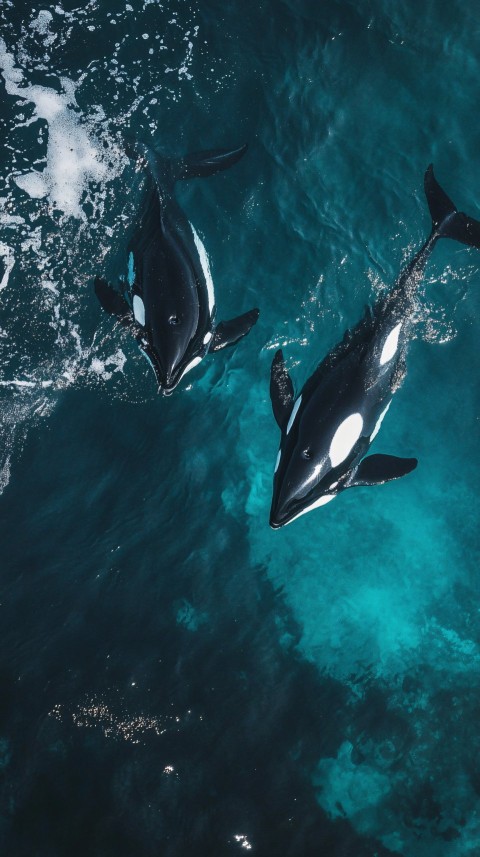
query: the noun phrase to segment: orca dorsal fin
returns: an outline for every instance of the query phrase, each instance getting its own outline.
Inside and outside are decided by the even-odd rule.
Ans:
[[[259,310],[255,308],[243,314],[230,320],[220,322],[216,327],[210,347],[209,351],[217,351],[223,348],[233,345],[243,337],[248,334],[257,321],[259,316]]]
[[[131,313],[131,309],[124,297],[105,280],[97,276],[94,282],[95,293],[103,309],[110,315],[114,315],[123,320]]]
[[[389,481],[403,477],[415,469],[419,461],[414,458],[404,458],[382,454],[373,454],[363,459],[353,473],[351,478],[347,482],[346,487],[371,486],[385,483]]]
[[[282,350],[280,349],[276,353],[272,362],[270,384],[270,395],[274,417],[280,429],[283,430],[288,421],[292,410],[294,398],[294,393],[293,384],[284,362]]]
[[[233,150],[221,149],[214,149],[190,153],[174,162],[175,166],[173,172],[176,179],[185,179],[199,177],[207,177],[229,168],[238,162],[247,151],[248,144],[245,144]]]

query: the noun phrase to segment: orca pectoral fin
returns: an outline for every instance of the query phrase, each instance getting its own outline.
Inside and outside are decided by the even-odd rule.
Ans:
[[[95,294],[104,310],[111,315],[115,315],[120,319],[125,319],[131,311],[127,302],[119,292],[115,289],[105,280],[97,276],[94,283]]]
[[[293,384],[285,365],[281,348],[276,353],[271,365],[270,391],[273,413],[276,421],[281,430],[285,427],[291,414],[294,398],[294,393]]]
[[[197,177],[207,177],[232,166],[240,160],[247,150],[249,145],[246,144],[233,150],[218,149],[201,151],[188,154],[183,158],[177,161],[174,169],[176,179],[185,179]]]
[[[211,345],[209,351],[217,351],[225,347],[233,345],[248,333],[257,321],[259,316],[259,310],[255,308],[231,320],[220,322],[216,327]]]
[[[381,454],[374,454],[363,459],[348,481],[346,487],[371,486],[380,484],[403,477],[415,469],[418,463],[417,459],[413,458],[403,458]]]

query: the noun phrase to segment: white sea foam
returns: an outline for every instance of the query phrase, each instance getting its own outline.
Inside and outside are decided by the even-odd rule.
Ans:
[[[56,34],[51,32],[50,28],[53,18],[52,13],[46,10],[40,10],[36,18],[31,21],[30,26],[31,29],[43,37],[43,44],[47,47],[51,45],[57,38]]]
[[[8,283],[9,277],[14,265],[15,257],[13,249],[9,246],[2,242],[0,242],[0,255],[3,259],[4,265],[4,272],[0,281],[0,290],[4,289]]]
[[[25,223],[25,219],[19,215],[14,215],[7,211],[6,210],[6,206],[8,202],[8,197],[0,197],[0,224],[5,227],[9,228],[13,228],[16,226],[21,225]]]
[[[15,177],[16,184],[32,198],[42,198],[48,195],[54,206],[66,216],[86,220],[86,216],[81,206],[81,198],[90,181],[99,181],[106,178],[107,170],[99,145],[80,122],[78,114],[74,112],[76,84],[68,78],[61,78],[63,93],[58,93],[48,87],[24,84],[24,76],[22,70],[16,67],[13,55],[8,52],[4,40],[0,38],[0,63],[7,93],[34,104],[34,114],[31,121],[44,120],[48,123],[47,165],[43,171],[34,171]]]
[[[94,357],[91,362],[89,369],[90,372],[104,380],[108,380],[112,377],[113,373],[122,373],[127,359],[124,353],[120,348],[114,353],[103,360],[98,357]]]

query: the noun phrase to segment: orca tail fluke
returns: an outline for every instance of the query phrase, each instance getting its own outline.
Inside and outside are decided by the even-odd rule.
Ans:
[[[207,177],[229,168],[238,162],[247,151],[248,144],[245,144],[233,150],[219,149],[215,149],[196,152],[188,154],[183,158],[177,160],[174,167],[175,179],[186,179],[200,177]]]
[[[125,133],[123,137],[123,144],[124,150],[128,157],[135,160],[140,157],[144,159],[157,185],[171,193],[177,180],[211,176],[236,164],[247,151],[248,143],[232,150],[220,149],[205,150],[191,153],[179,158],[170,158],[156,148],[136,140],[132,136]]]
[[[457,210],[456,206],[441,187],[434,176],[433,166],[431,163],[426,171],[424,181],[425,192],[432,220],[432,230],[438,238],[442,237],[454,239],[469,246],[480,248],[480,222]]]

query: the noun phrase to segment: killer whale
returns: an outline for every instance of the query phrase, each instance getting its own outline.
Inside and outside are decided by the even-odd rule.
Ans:
[[[274,416],[281,431],[281,440],[274,472],[270,527],[278,529],[313,509],[326,504],[347,488],[382,484],[410,473],[417,465],[417,459],[378,454],[366,456],[405,374],[405,356],[414,321],[415,297],[428,259],[439,238],[450,238],[480,249],[480,223],[458,211],[436,180],[431,164],[425,173],[424,186],[432,221],[431,233],[421,248],[401,272],[392,290],[367,311],[364,317],[323,360],[305,384],[299,396],[295,399],[293,385],[285,366],[282,351],[277,351],[271,366],[270,393]]]
[[[182,210],[174,195],[175,183],[181,179],[211,176],[236,164],[247,150],[247,145],[231,150],[211,150],[192,153],[179,159],[167,159],[145,144],[126,142],[126,152],[132,158],[139,159],[146,172],[146,186],[142,202],[127,245],[128,274],[120,278],[119,289],[97,275],[94,285],[96,295],[104,310],[132,331],[142,352],[154,370],[159,390],[169,396],[186,373],[200,362],[206,354],[234,344],[249,332],[258,319],[259,312],[256,308],[228,321],[215,323],[215,298],[208,257],[202,241]]]

